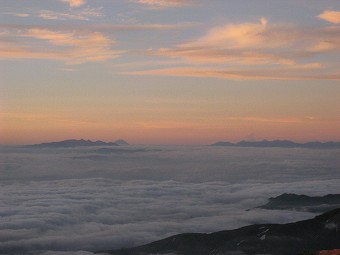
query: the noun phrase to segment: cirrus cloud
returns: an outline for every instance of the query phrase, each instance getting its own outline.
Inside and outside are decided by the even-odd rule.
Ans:
[[[120,52],[111,50],[111,48],[114,42],[100,32],[71,32],[59,31],[43,28],[35,28],[17,29],[13,28],[1,35],[3,38],[3,44],[0,53],[0,57],[4,58],[33,59],[49,59],[62,61],[68,64],[78,64],[86,62],[95,62],[102,61],[118,57]],[[24,43],[22,40],[24,38]]]
[[[166,75],[177,76],[212,77],[231,79],[291,79],[295,80],[316,79],[339,79],[336,60],[319,57],[329,53],[338,54],[340,50],[340,28],[335,26],[314,28],[298,26],[291,24],[270,23],[265,17],[258,22],[252,22],[222,25],[210,29],[202,36],[171,48],[161,48],[157,50],[148,52],[149,55],[165,57],[178,60],[178,66],[161,69],[136,71],[128,74]]]
[[[322,74],[315,73],[314,68],[306,68],[306,71],[302,72],[300,68],[288,68],[266,69],[245,69],[241,70],[235,69],[223,69],[188,67],[184,67],[182,68],[172,68],[156,69],[140,71],[136,71],[126,72],[126,74],[135,75],[145,75],[172,76],[195,77],[205,77],[235,80],[340,80],[340,75],[336,73],[326,74]]]
[[[325,28],[317,29],[301,28],[296,26],[284,24],[276,24],[270,25],[266,19],[262,18],[259,23],[250,23],[230,24],[213,28],[208,31],[204,36],[179,45],[174,48],[161,48],[158,52],[159,55],[164,55],[170,57],[180,57],[191,61],[208,62],[216,62],[244,64],[295,64],[299,58],[308,57],[312,54],[304,49],[308,48],[314,48],[313,54],[317,52],[315,50],[320,43],[326,43],[330,45],[339,45],[340,37],[337,33],[340,32],[340,28]],[[339,47],[331,47],[335,51],[339,51]]]

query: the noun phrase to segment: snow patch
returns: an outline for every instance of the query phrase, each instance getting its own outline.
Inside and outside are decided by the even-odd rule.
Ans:
[[[238,246],[242,244],[242,243],[246,241],[244,240],[243,240],[239,242],[238,241],[237,246]]]
[[[329,223],[327,223],[325,224],[325,228],[331,230],[336,230],[337,231],[339,226],[333,222]]]

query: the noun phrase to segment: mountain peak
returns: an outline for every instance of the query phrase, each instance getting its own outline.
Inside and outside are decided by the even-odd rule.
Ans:
[[[119,140],[114,141],[115,144],[122,145],[129,145],[129,143],[122,139],[117,139]]]

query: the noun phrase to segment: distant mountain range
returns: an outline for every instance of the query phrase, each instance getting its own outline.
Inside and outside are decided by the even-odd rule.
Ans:
[[[257,207],[257,208],[273,210],[285,210],[306,211],[320,213],[332,210],[333,209],[340,208],[340,194],[329,194],[325,196],[316,197],[306,196],[307,195],[287,194],[286,193],[279,196],[270,198],[268,203],[264,205]]]
[[[62,141],[45,143],[29,145],[28,145],[24,147],[39,148],[67,148],[74,147],[95,146],[118,146],[127,145],[129,144],[125,141],[121,139],[117,140],[114,142],[104,142],[99,140],[97,141],[85,140],[83,139],[79,140],[73,139],[69,139],[71,140],[66,140]]]
[[[338,208],[311,219],[287,224],[266,224],[252,225],[237,229],[217,232],[209,234],[195,233],[180,234],[155,242],[134,248],[109,251],[104,252],[113,255],[145,255],[149,254],[186,255],[230,255],[263,254],[280,255],[319,254],[319,250],[328,250],[340,248],[340,208]]]
[[[320,148],[331,149],[335,149],[340,148],[340,142],[320,142],[316,141],[304,143],[297,143],[292,141],[286,140],[275,140],[271,141],[265,140],[261,140],[263,141],[241,141],[237,143],[226,142],[222,141],[212,144],[212,146],[220,146],[241,147],[271,147],[292,148],[316,148],[316,149]]]

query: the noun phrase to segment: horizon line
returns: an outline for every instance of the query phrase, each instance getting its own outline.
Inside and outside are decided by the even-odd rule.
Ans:
[[[178,146],[188,145],[193,146],[197,146],[212,145],[218,143],[228,143],[237,145],[238,143],[243,142],[247,142],[251,143],[262,142],[286,141],[291,142],[298,144],[305,144],[314,142],[325,143],[340,143],[340,140],[310,140],[302,142],[296,141],[297,140],[283,139],[268,139],[250,140],[244,139],[242,140],[234,141],[234,142],[230,140],[220,140],[209,143],[151,143],[132,143],[128,142],[129,145],[153,145],[158,146],[156,145]],[[6,146],[11,147],[22,146],[37,145],[49,143],[55,143],[72,140],[81,141],[99,142],[98,141],[109,143],[111,142],[113,143],[116,141],[121,140],[128,141],[125,139],[119,138],[114,140],[88,139],[81,138],[79,139],[72,138],[70,139],[57,140],[49,141],[38,142],[28,143],[22,143],[4,144],[0,143],[0,146]]]

